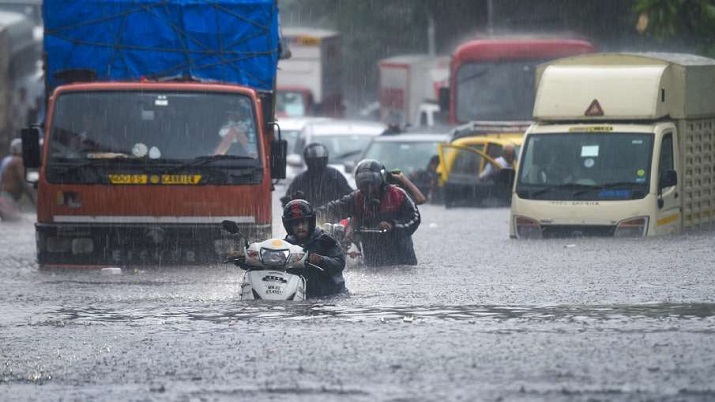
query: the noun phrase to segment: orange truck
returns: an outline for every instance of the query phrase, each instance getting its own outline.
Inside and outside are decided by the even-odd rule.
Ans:
[[[46,117],[43,126],[23,130],[25,168],[38,170],[36,239],[38,264],[43,267],[89,267],[208,263],[221,261],[233,242],[219,228],[223,219],[236,220],[247,237],[254,239],[268,238],[272,230],[272,182],[285,177],[285,143],[274,131],[274,104],[275,76],[280,53],[277,3],[273,0],[227,1],[170,1],[151,6],[129,1],[76,0],[67,2],[45,1],[42,8],[45,17]]]

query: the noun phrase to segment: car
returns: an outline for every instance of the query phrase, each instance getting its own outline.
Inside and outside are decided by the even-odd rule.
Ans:
[[[287,141],[287,155],[286,184],[290,183],[296,175],[300,173],[304,168],[302,159],[303,151],[305,144],[301,139],[303,128],[309,123],[313,122],[331,120],[326,117],[295,117],[285,118],[279,118],[278,122],[281,138]]]
[[[328,120],[312,121],[305,124],[296,142],[295,149],[301,152],[290,155],[287,160],[289,168],[295,171],[296,175],[306,169],[302,156],[302,151],[306,145],[315,142],[321,143],[327,147],[329,155],[328,165],[338,170],[349,178],[345,165],[352,166],[373,138],[386,132],[388,128],[386,124],[380,122],[357,120],[335,119],[326,119]]]
[[[395,134],[384,134],[373,139],[358,159],[374,159],[382,163],[388,171],[399,170],[416,185],[425,196],[432,192],[432,201],[439,200],[438,189],[432,187],[432,180],[429,176],[427,168],[431,158],[439,154],[439,145],[448,142],[451,138],[448,132],[440,132],[433,130],[422,132],[407,132]],[[350,175],[349,183],[354,187],[354,177]]]
[[[440,180],[439,184],[443,189],[444,203],[447,208],[458,206],[478,206],[485,207],[506,206],[510,205],[514,169],[503,169],[494,161],[500,156],[505,145],[510,144],[514,145],[517,158],[523,141],[523,131],[527,126],[496,123],[476,125],[474,123],[453,130],[451,142],[440,146],[440,165],[439,170]],[[479,180],[479,174],[485,169],[488,164],[492,164],[500,172],[493,180]]]

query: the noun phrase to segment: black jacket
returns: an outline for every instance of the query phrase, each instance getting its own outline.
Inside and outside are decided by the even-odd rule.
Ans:
[[[320,206],[330,201],[336,200],[349,193],[353,190],[342,173],[334,168],[328,166],[323,169],[316,171],[310,169],[303,172],[296,176],[288,188],[284,197],[281,199],[283,206],[292,199],[293,194],[297,191],[302,192],[305,200],[315,207]]]
[[[324,257],[318,265],[322,270],[312,267],[294,269],[290,269],[289,272],[303,276],[306,280],[306,297],[318,297],[332,295],[346,291],[342,273],[346,265],[344,252],[339,243],[321,229],[315,228],[310,237],[303,242],[298,241],[293,235],[287,235],[284,239],[290,243],[302,246],[306,251],[315,253]]]

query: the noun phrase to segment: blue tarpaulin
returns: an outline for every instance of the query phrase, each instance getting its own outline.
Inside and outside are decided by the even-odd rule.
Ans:
[[[54,74],[65,70],[82,69],[94,71],[101,81],[126,81],[187,78],[202,81],[226,82],[249,86],[261,90],[272,90],[279,56],[278,10],[275,0],[236,0],[232,1],[186,0],[157,1],[137,0],[45,0],[43,4],[44,28],[44,46],[46,54],[47,83],[50,90],[61,83]]]

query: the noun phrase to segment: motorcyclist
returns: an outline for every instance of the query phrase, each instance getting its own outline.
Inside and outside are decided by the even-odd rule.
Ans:
[[[338,170],[328,166],[328,149],[321,143],[314,142],[307,145],[304,150],[304,160],[307,166],[307,170],[296,176],[289,186],[284,197],[280,198],[284,207],[290,199],[301,198],[306,200],[313,205],[318,206],[339,198],[348,193],[353,191],[343,174]]]
[[[403,189],[387,182],[387,171],[381,163],[372,159],[366,159],[359,162],[355,169],[355,177],[358,189],[340,199],[332,201],[316,210],[321,221],[334,221],[348,217],[352,218],[353,229],[358,236],[362,247],[364,261],[366,265],[372,266],[395,265],[416,265],[417,261],[411,236],[418,227],[421,221],[420,213],[412,200]],[[380,229],[383,233],[366,232],[363,228]]]
[[[295,199],[287,203],[283,210],[282,221],[287,234],[285,240],[290,243],[302,246],[308,252],[306,268],[290,268],[288,272],[303,276],[306,281],[306,297],[321,297],[346,292],[345,283],[342,273],[346,264],[343,250],[339,243],[321,229],[316,227],[316,216],[313,208],[310,203],[302,199]]]

